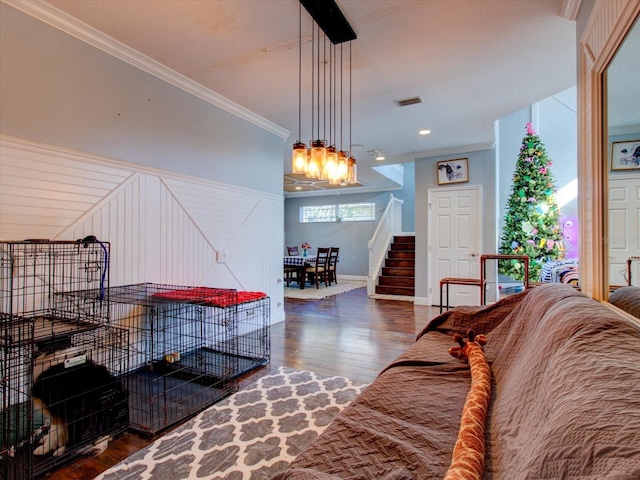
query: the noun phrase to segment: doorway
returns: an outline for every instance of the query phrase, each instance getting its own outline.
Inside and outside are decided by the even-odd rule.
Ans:
[[[428,238],[429,292],[432,305],[439,305],[439,282],[442,277],[454,277],[479,278],[482,229],[480,218],[482,194],[480,186],[468,186],[464,187],[441,187],[428,190]],[[480,291],[476,286],[449,285],[449,305],[480,305]]]

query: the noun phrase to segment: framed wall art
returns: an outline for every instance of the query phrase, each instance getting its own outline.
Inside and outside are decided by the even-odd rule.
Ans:
[[[467,157],[456,159],[437,162],[437,176],[439,185],[456,183],[469,182],[468,161]]]
[[[640,169],[640,140],[633,140],[627,141],[612,142],[611,151],[611,170],[631,170]]]

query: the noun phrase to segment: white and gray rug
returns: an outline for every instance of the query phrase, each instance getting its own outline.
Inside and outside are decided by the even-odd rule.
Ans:
[[[100,475],[95,480],[172,480],[191,479],[222,480],[251,480],[268,479],[285,468],[297,455],[316,439],[339,412],[361,393],[366,385],[356,384],[343,377],[332,377],[280,367],[277,374],[269,375],[204,411],[184,424]]]
[[[284,291],[284,296],[290,298],[316,300],[328,297],[360,288],[366,288],[368,282],[357,280],[340,280],[340,283],[332,285],[328,287],[322,286],[316,289],[315,285],[307,285],[305,289],[300,289],[296,283],[294,283],[289,287],[285,286]]]

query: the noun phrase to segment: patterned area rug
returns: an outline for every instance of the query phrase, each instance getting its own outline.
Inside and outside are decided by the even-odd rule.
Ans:
[[[320,286],[320,288],[315,288],[315,286],[307,285],[304,289],[300,289],[296,283],[292,284],[292,286],[284,288],[284,297],[291,298],[316,300],[328,297],[360,288],[366,288],[367,284],[367,281],[351,280],[339,280],[340,284],[335,284],[328,287]]]
[[[262,377],[258,381],[206,410],[184,424],[100,475],[95,480],[175,480],[186,479],[253,480],[268,479],[282,470],[323,431],[338,413],[360,394],[365,387],[342,377],[332,377],[280,367],[277,374]]]

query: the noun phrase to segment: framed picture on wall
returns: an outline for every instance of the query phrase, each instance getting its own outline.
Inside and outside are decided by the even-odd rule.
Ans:
[[[467,182],[469,181],[468,162],[467,158],[456,159],[437,162],[437,170],[438,184],[441,185],[446,184]]]
[[[640,140],[632,140],[628,141],[612,142],[611,151],[611,170],[631,170],[640,169]]]

